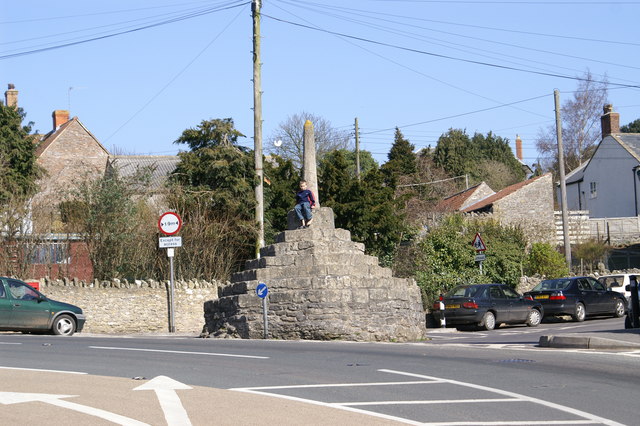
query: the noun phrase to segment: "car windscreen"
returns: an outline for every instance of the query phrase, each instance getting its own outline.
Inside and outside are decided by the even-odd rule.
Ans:
[[[607,287],[612,288],[622,287],[624,282],[624,276],[605,276],[597,279]]]
[[[479,297],[483,294],[485,287],[479,286],[460,286],[455,288],[446,294],[446,297],[451,297],[449,298],[456,297]]]
[[[571,285],[571,280],[567,279],[555,279],[551,280],[545,280],[541,282],[532,289],[532,291],[544,291],[565,290]]]

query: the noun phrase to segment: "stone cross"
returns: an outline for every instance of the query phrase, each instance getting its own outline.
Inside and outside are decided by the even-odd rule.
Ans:
[[[308,190],[311,190],[314,195],[316,203],[316,207],[320,208],[320,203],[318,191],[317,176],[316,155],[314,131],[313,125],[310,120],[306,120],[303,131],[303,178],[307,183]]]

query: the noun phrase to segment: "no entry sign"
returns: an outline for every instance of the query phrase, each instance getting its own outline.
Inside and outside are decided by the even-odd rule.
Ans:
[[[173,235],[179,232],[182,225],[182,221],[180,217],[177,213],[171,212],[167,212],[162,214],[158,222],[159,229],[163,234],[168,235]]]

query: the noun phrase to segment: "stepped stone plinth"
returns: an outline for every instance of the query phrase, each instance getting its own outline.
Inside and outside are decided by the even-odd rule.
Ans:
[[[294,213],[289,213],[289,229],[279,234],[276,243],[260,249],[260,258],[247,261],[244,270],[233,274],[230,284],[219,289],[219,298],[205,303],[206,332],[216,337],[264,338],[262,300],[256,295],[255,288],[261,282],[266,283],[270,291],[267,297],[269,338],[286,339],[338,339],[362,341],[402,341],[419,340],[425,337],[426,325],[420,290],[413,279],[393,278],[390,269],[378,266],[378,258],[364,254],[364,245],[351,241],[349,230],[335,229],[333,211],[329,208],[321,208],[314,211],[314,220],[308,229],[297,229],[298,223]]]

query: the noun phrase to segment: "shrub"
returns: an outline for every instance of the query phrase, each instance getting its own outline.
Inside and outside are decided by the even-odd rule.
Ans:
[[[538,274],[550,279],[569,275],[569,270],[563,255],[557,251],[548,243],[534,243],[532,246],[527,258],[526,267],[526,275],[533,275]]]

